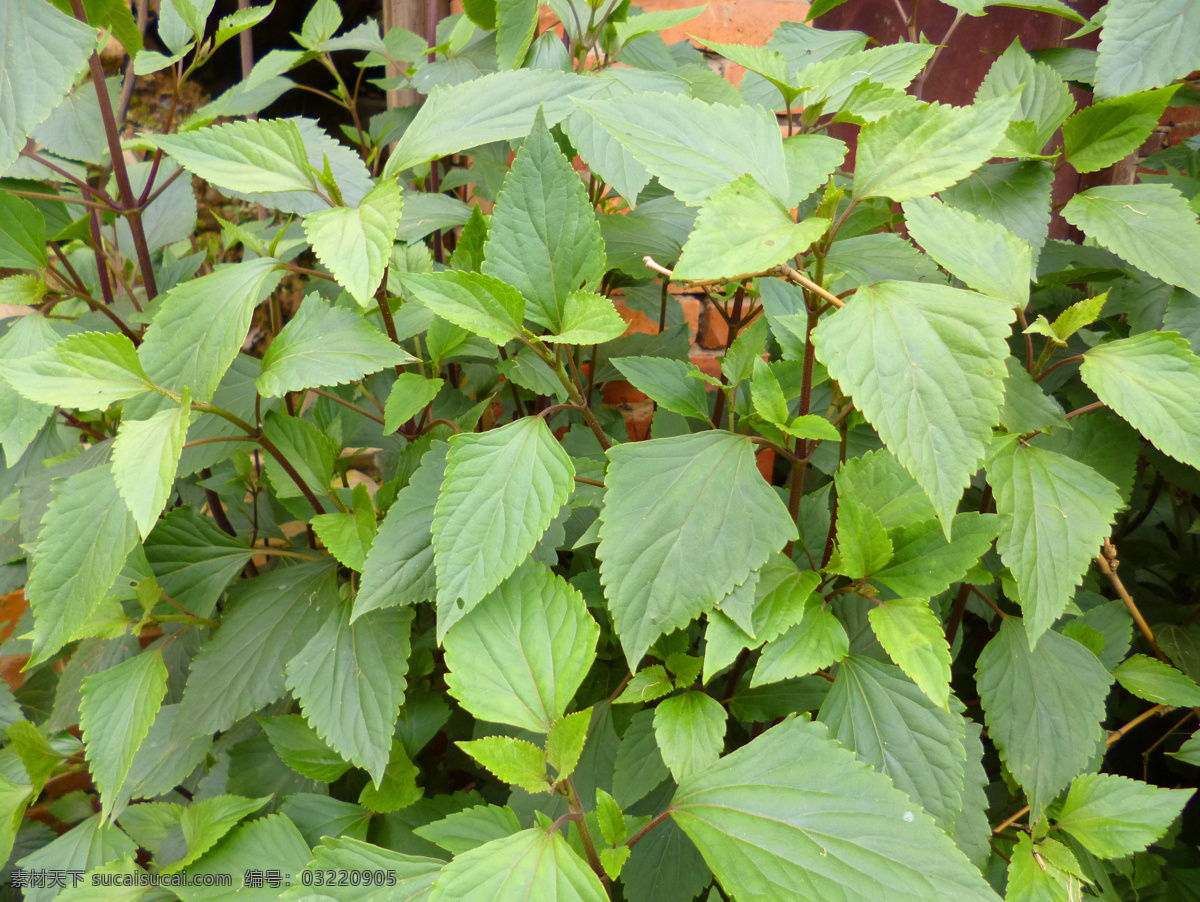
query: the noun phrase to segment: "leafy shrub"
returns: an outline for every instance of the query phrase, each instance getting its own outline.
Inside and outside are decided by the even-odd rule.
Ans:
[[[1195,497],[1200,479],[1200,233],[1195,142],[1161,151],[1131,184],[1100,185],[1072,196],[1059,212],[1083,240],[1048,240],[1054,170],[1099,171],[1137,152],[1169,103],[1190,103],[1200,16],[1194,0],[1113,2],[1098,50],[1034,56],[1015,44],[996,59],[970,107],[923,103],[915,94],[939,51],[919,42],[866,49],[866,36],[784,23],[766,47],[709,45],[749,71],[738,89],[716,76],[693,47],[657,35],[695,12],[642,13],[611,1],[555,0],[566,39],[538,29],[537,3],[478,0],[440,26],[435,49],[406,31],[344,26],[336,3],[317,0],[292,50],[266,54],[240,84],[160,134],[118,134],[123,95],[93,54],[99,28],[124,43],[136,75],[167,71],[175,94],[220,45],[267,17],[269,6],[240,11],[206,30],[207,3],[164,2],[153,52],[123,3],[8,0],[2,28],[0,298],[19,306],[0,343],[4,590],[22,587],[30,607],[4,651],[29,656],[20,688],[2,692],[1,846],[31,900],[118,898],[110,884],[148,870],[181,886],[125,888],[119,898],[228,899],[235,890],[202,885],[227,873],[248,899],[973,899],[1182,898],[1200,859],[1193,832],[1170,831],[1193,791],[1157,787],[1117,752],[1132,749],[1163,784],[1194,779],[1200,736],[1181,743],[1200,694]],[[254,116],[294,85],[285,73],[315,59],[329,72],[349,122],[339,137],[308,119]],[[429,100],[362,121],[350,62],[387,89],[414,84]],[[718,379],[692,362],[680,298],[727,332]],[[191,175],[233,199],[217,235],[198,230]],[[650,440],[632,442],[615,401],[636,390],[656,404]],[[35,885],[48,868],[91,872],[79,889]],[[860,125],[853,167],[829,126]],[[1077,111],[1066,80],[1096,87],[1097,103]],[[630,334],[614,300],[660,327]],[[1066,3],[1018,5],[1082,20]]]

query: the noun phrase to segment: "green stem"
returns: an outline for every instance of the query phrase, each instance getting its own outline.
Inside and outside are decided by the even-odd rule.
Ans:
[[[557,354],[552,354],[540,339],[532,336],[532,340],[522,339],[547,365],[553,369],[560,382],[564,386],[572,403],[578,407],[584,419],[595,435],[603,450],[607,451],[612,445],[611,441],[605,433],[584,398],[581,384],[578,373],[574,366],[573,355],[566,355],[573,371],[574,381],[569,377]]]
[[[576,823],[588,862],[606,888],[610,881],[600,861],[593,838],[587,825],[585,813],[572,779],[568,776],[565,781],[567,791],[567,800],[570,813],[578,816]]]

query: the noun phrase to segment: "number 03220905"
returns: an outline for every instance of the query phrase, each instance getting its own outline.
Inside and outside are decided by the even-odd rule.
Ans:
[[[394,870],[330,870],[304,870],[301,875],[301,883],[305,886],[329,886],[333,887],[356,886],[397,886],[397,876]]]

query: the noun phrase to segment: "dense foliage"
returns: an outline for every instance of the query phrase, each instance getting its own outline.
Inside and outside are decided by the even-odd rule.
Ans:
[[[553,0],[554,28],[540,31],[537,0],[475,0],[439,26],[437,41],[343,20],[334,0],[317,0],[292,48],[264,54],[242,82],[187,118],[174,112],[183,85],[217,50],[272,12],[257,6],[208,24],[213,0],[164,0],[152,51],[122,0],[5,0],[0,22],[0,285],[1,587],[29,605],[2,653],[29,656],[15,693],[0,683],[0,842],[11,882],[31,900],[674,900],[1194,899],[1200,859],[1189,798],[1199,765],[1200,648],[1197,496],[1200,492],[1200,148],[1194,140],[1129,164],[1168,106],[1200,102],[1184,78],[1200,64],[1198,0],[1115,0],[1090,24],[1060,0],[1002,4],[1058,14],[1100,34],[1099,51],[1003,52],[965,108],[919,100],[939,46],[918,40],[868,49],[865,35],[784,22],[766,47],[707,45],[748,72],[735,89],[690,45],[659,36],[698,11],[643,13],[615,0]],[[121,132],[126,80],[106,78],[94,49],[111,34],[133,57],[127,78],[165,72],[174,98],[164,134]],[[255,115],[297,85],[287,73],[316,61],[347,116],[340,136],[307,119]],[[1096,173],[1123,161],[1126,177],[1076,193],[1058,211],[1078,240],[1049,240],[1055,172]],[[683,304],[697,302],[726,338],[719,378],[691,361]],[[425,104],[360,116],[360,73],[385,88],[416,87]],[[636,390],[656,405],[649,440],[632,441],[618,402]],[[214,231],[198,229],[193,177],[232,199]],[[45,881],[54,870],[87,874],[77,888]],[[985,0],[953,0],[960,17],[984,15]],[[180,883],[170,888],[135,885],[139,873]],[[1080,110],[1070,86],[1096,91]]]

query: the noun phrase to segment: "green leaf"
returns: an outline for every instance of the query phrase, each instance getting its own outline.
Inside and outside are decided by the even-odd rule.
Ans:
[[[1191,350],[1187,342],[1175,333],[1147,332],[1097,346],[1086,353],[1080,371],[1083,380],[1103,402],[1131,424],[1163,452],[1192,467],[1200,467],[1200,446],[1195,439],[1200,433],[1200,410],[1196,409],[1195,399],[1200,391],[1200,359]]]
[[[461,84],[435,87],[396,146],[384,170],[385,179],[425,162],[487,143],[526,137],[540,108],[548,126],[552,126],[576,110],[573,98],[589,96],[603,86],[600,80],[549,70],[528,69],[487,75]]]
[[[152,389],[131,341],[123,335],[115,333],[84,332],[74,334],[52,346],[29,356],[0,363],[0,373],[18,393],[32,401],[69,408],[104,409],[116,401],[122,400]]]
[[[605,902],[607,895],[597,876],[571,848],[560,832],[530,829],[505,838],[494,840],[457,856],[445,867],[435,883],[430,902],[455,902],[482,899],[508,900],[529,899],[552,899],[558,902]]]
[[[342,13],[335,0],[317,0],[308,13],[303,23],[300,38],[302,45],[309,47],[316,47],[328,40],[336,33],[343,21]]]
[[[314,192],[314,179],[310,171],[304,140],[295,121],[286,119],[247,119],[173,135],[155,135],[145,138],[173,158],[189,171],[218,187],[248,194],[267,195],[277,193]]]
[[[15,866],[30,872],[53,869],[72,869],[85,871],[122,858],[132,858],[137,852],[137,846],[116,826],[105,824],[100,815],[96,814],[86,819],[54,840],[15,862]],[[22,893],[29,902],[48,902],[58,894],[58,886],[42,887],[26,887]]]
[[[1081,110],[1063,124],[1062,131],[1067,161],[1079,172],[1091,172],[1110,166],[1137,150],[1154,130],[1177,87],[1172,86],[1099,102]]]
[[[277,754],[286,765],[311,780],[328,783],[334,782],[350,768],[350,764],[325,744],[314,729],[299,715],[294,714],[260,719],[261,724]]]
[[[180,709],[180,728],[188,730],[190,735],[228,729],[234,722],[281,696],[285,690],[285,667],[319,630],[337,604],[336,573],[329,559],[277,569],[253,579],[243,580],[231,591],[218,631],[203,645],[193,661]]]
[[[620,704],[639,703],[653,701],[671,693],[674,688],[674,684],[663,665],[651,665],[640,670],[635,674],[619,697],[613,703]]]
[[[519,787],[529,793],[536,794],[550,791],[551,785],[546,769],[546,754],[533,743],[507,736],[493,736],[477,740],[456,742],[457,746],[477,761],[500,780]]]
[[[313,859],[304,869],[314,875],[313,885],[317,874],[327,875],[331,872],[383,873],[397,876],[396,886],[349,888],[339,888],[339,899],[349,902],[383,902],[393,899],[415,902],[422,899],[446,862],[439,859],[404,854],[353,838],[325,836],[313,851]],[[302,874],[292,876],[293,887],[278,897],[282,902],[301,902],[312,897],[312,889]]]
[[[608,452],[609,464],[597,555],[601,561],[601,577],[627,660],[635,665],[657,637],[682,626],[717,604],[786,541],[796,538],[795,526],[779,498],[757,471],[753,449],[748,439],[714,431],[614,447]],[[713,511],[737,512],[728,518],[707,515]]]
[[[883,448],[846,461],[838,468],[835,479],[839,497],[850,497],[874,511],[887,529],[908,525],[935,517],[935,512],[925,493],[892,453]]]
[[[147,559],[162,590],[181,605],[199,616],[207,617],[231,580],[240,572],[253,554],[246,543],[226,534],[209,517],[202,515],[190,506],[170,510],[156,525],[144,544]]]
[[[1010,162],[984,165],[958,184],[940,193],[941,199],[950,205],[1001,225],[1030,245],[1034,266],[1046,240],[1050,222],[1051,190],[1053,167],[1049,162]]]
[[[597,820],[604,838],[607,843],[614,846],[624,843],[627,836],[627,826],[620,805],[612,795],[602,789],[598,788],[596,792],[596,806]]]
[[[515,288],[492,276],[471,272],[446,271],[432,274],[405,273],[399,277],[406,290],[437,315],[496,344],[502,345],[524,333],[522,324],[526,311],[525,299]]]
[[[1096,92],[1099,99],[1111,98],[1160,87],[1187,75],[1200,66],[1200,10],[1189,0],[1124,0],[1111,8],[1104,22],[1096,71]]]
[[[185,387],[182,404],[158,412],[147,420],[124,420],[113,444],[112,461],[113,478],[144,539],[155,526],[173,488],[180,456],[187,434],[190,416],[190,397]]]
[[[48,779],[56,768],[62,763],[62,757],[54,749],[38,727],[22,717],[7,727],[6,733],[11,751],[18,757],[30,784],[24,788],[31,789],[30,798],[37,798],[41,793]]]
[[[993,63],[975,96],[975,104],[999,98],[1019,89],[1020,103],[1012,118],[1005,141],[994,152],[999,156],[1039,156],[1065,119],[1075,110],[1075,103],[1067,84],[1051,66],[1034,60],[1022,49],[1019,39],[1015,39],[1008,49]]]
[[[532,417],[480,434],[459,434],[451,440],[444,480],[434,515],[432,530],[438,589],[438,639],[444,638],[447,628],[501,583],[529,555],[574,488],[574,469],[569,457],[553,436],[544,419]]]
[[[1052,324],[1047,322],[1044,316],[1040,316],[1024,332],[1033,334],[1042,334],[1051,339],[1054,344],[1065,347],[1069,338],[1081,329],[1095,322],[1100,316],[1109,294],[1106,290],[1099,295],[1081,300],[1070,306],[1057,316]]]
[[[946,4],[968,15],[975,16],[985,16],[985,8],[989,6],[996,6],[1020,8],[1046,12],[1063,17],[1082,24],[1086,21],[1079,13],[1061,0],[946,0]]]
[[[1014,779],[1026,790],[1035,821],[1049,802],[1087,766],[1102,735],[1101,726],[1111,679],[1095,655],[1077,642],[1052,630],[1045,633],[1035,649],[1031,651],[1021,619],[1009,616],[979,656],[975,675],[989,733]],[[1053,755],[1045,753],[1048,748],[1056,749]]]
[[[277,870],[284,874],[298,874],[308,862],[310,855],[309,847],[298,830],[287,817],[275,813],[238,826],[197,862],[185,870],[186,880],[173,889],[183,902],[212,902],[236,893],[239,902],[278,902],[280,890],[269,885],[255,887],[248,884],[246,878],[249,871]],[[233,887],[223,886],[219,875],[232,875]]]
[[[1029,835],[1021,833],[1012,854],[1008,872],[1006,899],[1012,902],[1070,902],[1081,897],[1081,881],[1073,872],[1057,867],[1051,856],[1055,853],[1073,858],[1069,849],[1056,841],[1047,839],[1042,841],[1035,847]],[[1072,870],[1078,871],[1077,863]]]
[[[737,898],[766,898],[787,902],[818,898],[856,900],[887,899],[891,902],[920,902],[936,898],[995,901],[996,897],[979,874],[928,817],[886,777],[871,770],[830,739],[824,726],[792,717],[681,784],[671,805],[672,817],[697,846],[725,890]]]
[[[950,652],[941,623],[925,601],[913,598],[902,598],[871,607],[868,615],[873,630],[880,643],[889,656],[934,704],[949,711]]]
[[[516,69],[520,66],[532,41],[538,21],[539,3],[535,0],[497,0],[496,23],[498,66],[501,71]]]
[[[545,342],[583,345],[604,343],[620,336],[625,332],[627,325],[608,298],[590,291],[576,290],[568,294],[564,306],[558,334],[542,337]]]
[[[1044,392],[1016,358],[1010,357],[1006,360],[1007,374],[1005,385],[1005,400],[1000,412],[1001,424],[1008,432],[1018,435],[1042,430],[1066,428],[1064,411],[1055,399]]]
[[[356,207],[336,207],[311,213],[304,221],[305,233],[316,255],[346,290],[364,307],[372,305],[389,260],[401,214],[402,200],[399,184],[392,180],[385,180],[364,197]]]
[[[584,747],[592,715],[592,708],[585,709],[560,718],[553,724],[547,736],[545,745],[547,761],[555,770],[559,780],[564,779],[573,773],[578,763]]]
[[[962,492],[983,457],[1002,404],[1008,329],[1015,312],[1001,303],[952,287],[903,282],[883,282],[860,289],[844,308],[824,318],[811,335],[819,357],[886,444],[931,498],[946,531]]]
[[[164,874],[176,873],[196,861],[210,849],[242,819],[259,810],[269,801],[269,797],[251,799],[230,795],[221,795],[193,802],[183,810],[177,827],[169,830],[162,844],[155,852],[155,863]]]
[[[1075,778],[1056,822],[1058,827],[1065,831],[1095,856],[1105,859],[1119,858],[1141,851],[1162,837],[1197,790],[1191,789],[1163,789],[1121,776],[1108,774],[1089,774]]]
[[[767,643],[752,676],[751,687],[756,687],[811,674],[845,658],[849,651],[849,639],[844,628],[831,611],[824,609],[821,595],[811,595],[806,603],[802,619],[778,637]]]
[[[41,270],[47,266],[46,237],[46,220],[42,213],[29,201],[0,191],[0,266],[13,268]]]
[[[838,571],[854,580],[860,580],[882,569],[892,557],[893,546],[879,518],[868,508],[849,499],[840,502],[837,530],[839,564]]]
[[[599,627],[588,613],[582,595],[562,579],[535,562],[528,562],[459,620],[445,636],[446,683],[452,695],[477,718],[546,734],[563,714],[594,660]]]
[[[726,712],[720,703],[702,691],[691,690],[667,699],[658,705],[654,713],[654,732],[663,760],[677,783],[703,771],[717,761],[723,748],[726,728]]]
[[[769,47],[760,47],[742,44],[732,44],[715,42],[691,35],[692,39],[734,63],[765,78],[779,90],[788,104],[802,91],[792,84],[788,71],[788,62],[782,53]]]
[[[484,251],[483,272],[511,285],[532,305],[524,312],[535,322],[560,332],[565,329],[564,317],[568,295],[585,285],[593,292],[598,289],[606,266],[600,228],[582,182],[548,130],[540,115],[518,152],[496,201]]]
[[[50,114],[70,88],[94,49],[96,34],[94,29],[61,12],[42,0],[14,0],[6,6],[6,15],[0,23],[0,69],[4,74],[4,83],[0,91],[0,102],[5,108],[5,115],[0,121],[0,173],[7,170],[25,146],[28,134]]]
[[[1011,441],[1000,448],[989,462],[989,480],[994,488],[1001,521],[998,551],[1016,579],[1031,647],[1036,644],[1045,631],[1062,614],[1103,541],[1122,502],[1115,487],[1090,467],[1055,452]]]
[[[760,358],[756,358],[753,364],[751,391],[753,405],[756,412],[767,421],[778,426],[786,426],[791,417],[783,391],[777,378],[768,365]]]
[[[990,158],[1018,107],[1019,98],[1011,95],[967,107],[958,108],[934,104],[911,110],[903,110],[863,127],[859,140],[854,177],[853,191],[856,198],[888,197],[895,201],[905,201],[929,195],[950,187],[972,173]]]
[[[920,198],[904,203],[906,225],[910,234],[937,262],[970,287],[1024,309],[1029,299],[1029,278],[1032,262],[1028,244],[1000,225],[932,198]]]
[[[1061,211],[1064,219],[1081,230],[1089,237],[1130,263],[1157,278],[1186,289],[1194,294],[1200,293],[1200,260],[1191,251],[1200,241],[1200,224],[1184,198],[1174,187],[1166,184],[1097,186],[1074,196]]]
[[[1200,730],[1196,730],[1182,745],[1177,752],[1167,753],[1176,759],[1195,766],[1200,766]]]
[[[617,749],[613,783],[613,793],[622,806],[627,808],[644,797],[668,779],[669,772],[661,757],[653,725],[654,710],[641,710],[634,715]]]
[[[113,667],[87,677],[81,686],[80,719],[89,769],[101,794],[102,804],[101,817],[106,821],[120,813],[128,799],[128,792],[123,792],[134,756],[148,732],[166,693],[168,673],[160,651],[147,651]]]
[[[410,648],[409,631],[413,616],[411,607],[368,612],[351,624],[349,603],[331,612],[321,627],[287,665],[286,686],[298,700],[305,717],[324,741],[345,759],[369,771],[378,788],[389,760],[392,736],[405,689]]]
[[[376,813],[388,813],[410,806],[422,797],[423,791],[415,782],[421,771],[411,761],[402,742],[394,738],[391,744],[391,754],[382,781],[377,786],[369,781],[360,792],[358,804]]]
[[[829,727],[830,734],[859,759],[891,778],[892,783],[925,809],[943,830],[950,831],[961,805],[966,757],[964,746],[965,730],[962,717],[949,711],[945,702],[934,701],[895,667],[870,658],[852,655],[840,662],[836,679],[817,717]]]
[[[53,411],[53,406],[22,398],[4,378],[0,375],[0,445],[10,467],[16,463],[36,437]],[[26,315],[20,317],[0,339],[0,360],[17,360],[30,356],[53,346],[60,339],[43,315]],[[4,214],[0,211],[0,224]]]
[[[901,596],[929,598],[939,594],[964,577],[988,549],[996,537],[1001,525],[997,516],[972,513],[956,514],[952,523],[954,541],[947,543],[936,520],[926,520],[893,529],[889,535],[894,551],[891,561],[874,575],[874,579]]]
[[[1126,690],[1141,698],[1160,704],[1182,707],[1200,706],[1200,687],[1189,677],[1162,661],[1140,654],[1136,654],[1129,657],[1113,670],[1113,675]]]
[[[706,9],[705,5],[679,9],[659,9],[637,15],[630,16],[623,21],[615,23],[616,38],[619,45],[624,45],[638,37],[676,27],[696,18]]]
[[[345,566],[361,572],[377,531],[376,513],[365,484],[358,484],[353,490],[354,509],[349,512],[340,512],[318,515],[312,519],[311,524],[318,537],[331,553]]]
[[[443,386],[444,380],[437,378],[427,378],[415,373],[401,373],[396,379],[385,403],[385,419],[384,432],[389,435],[423,410],[431,403]]]
[[[614,367],[637,389],[645,393],[661,407],[675,413],[708,422],[710,417],[704,384],[699,379],[689,378],[687,374],[698,371],[695,366],[683,361],[659,357],[622,357],[611,360]]]
[[[119,574],[138,537],[136,524],[117,488],[110,466],[100,466],[77,473],[56,484],[53,498],[43,519],[25,595],[34,614],[33,641],[29,667],[47,660],[72,639],[76,630],[94,613]]]
[[[431,530],[436,506],[445,470],[448,445],[435,441],[408,484],[397,496],[380,526],[376,539],[367,555],[359,591],[355,600],[352,622],[371,610],[432,600],[437,596]]]
[[[297,313],[274,338],[263,357],[262,371],[255,383],[261,395],[275,398],[307,387],[344,384],[390,366],[413,362],[414,358],[356,313],[329,303],[315,293],[305,299]]]
[[[685,204],[697,205],[746,174],[770,194],[782,200],[791,198],[782,140],[774,116],[761,107],[711,104],[679,95],[653,92],[582,102],[577,103]],[[841,161],[833,160],[829,172]]]
[[[178,393],[187,387],[196,401],[210,401],[246,338],[255,306],[270,294],[283,276],[276,259],[260,257],[236,264],[219,266],[210,275],[184,282],[167,292],[153,321],[146,331],[139,353],[147,372],[154,383]]]
[[[816,217],[796,223],[782,203],[747,174],[709,196],[700,208],[695,227],[674,270],[674,278],[689,280],[728,279],[743,273],[767,270],[804,252],[828,230],[828,219]]]
[[[440,820],[415,828],[414,833],[455,855],[460,854],[494,839],[500,839],[520,832],[521,826],[513,810],[506,806],[479,805],[453,813]],[[444,862],[438,861],[439,869]]]
[[[312,421],[284,415],[271,410],[263,420],[264,435],[278,447],[282,455],[291,463],[303,482],[316,494],[326,493],[331,480],[336,452],[329,438]],[[264,456],[265,470],[277,497],[281,499],[301,498],[303,493],[293,477],[284,470],[274,456]],[[305,500],[303,520],[312,516]]]

